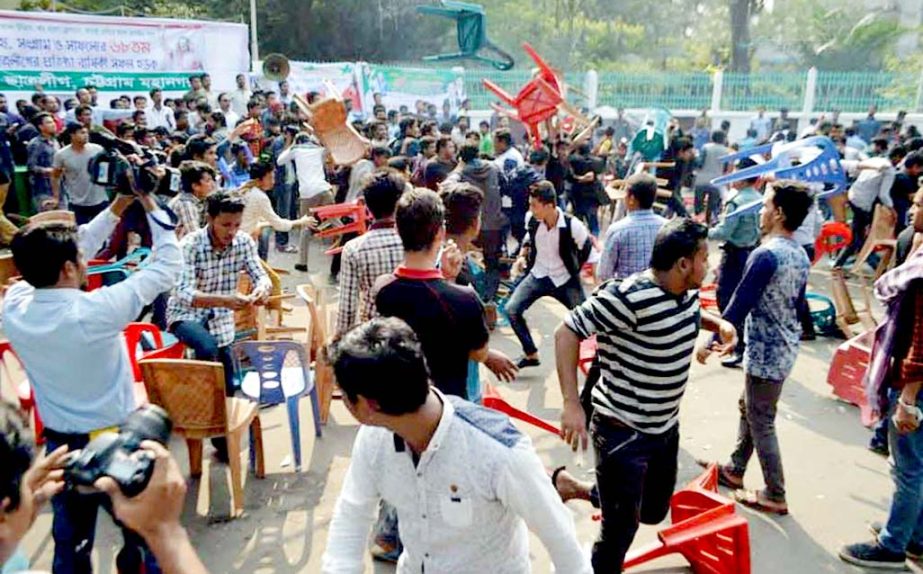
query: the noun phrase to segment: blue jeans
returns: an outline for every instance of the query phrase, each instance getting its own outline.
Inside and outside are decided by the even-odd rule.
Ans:
[[[94,544],[97,515],[100,506],[114,518],[110,497],[104,494],[82,494],[75,491],[65,491],[52,498],[53,523],[52,530],[54,544],[53,573],[58,574],[83,574],[92,572],[91,557]],[[127,574],[139,571],[140,562],[144,563],[146,574],[160,574],[161,571],[154,557],[140,536],[132,531],[122,527],[124,545],[116,560],[121,572]],[[51,452],[63,445],[67,445],[70,451],[82,449],[89,443],[88,435],[62,435],[60,436],[47,436],[47,452]]]
[[[268,262],[268,257],[271,235],[272,237],[272,229],[267,227],[266,227],[261,230],[257,243],[258,249],[258,256],[264,261]]]
[[[585,295],[578,276],[573,276],[563,285],[556,287],[550,278],[535,278],[530,271],[516,287],[505,307],[512,328],[523,348],[524,353],[528,355],[535,354],[537,350],[524,317],[524,312],[535,302],[542,297],[550,295],[566,306],[570,310],[585,301]]]
[[[277,184],[274,193],[274,209],[277,214],[284,218],[292,218],[295,190],[293,185],[283,184]],[[275,239],[277,247],[282,247],[287,246],[289,239],[289,232],[275,232]]]
[[[234,374],[234,366],[230,346],[218,347],[214,337],[208,330],[205,324],[194,321],[176,321],[170,327],[171,332],[183,343],[192,349],[197,360],[206,361],[216,361],[221,362],[224,368],[226,391],[227,396],[231,396],[235,393]]]
[[[892,475],[895,485],[895,492],[892,500],[888,519],[879,536],[879,544],[890,551],[903,553],[910,542],[923,543],[923,429],[907,434],[899,434],[892,422],[889,426],[890,451],[894,461]],[[923,407],[923,399],[917,399],[917,406]]]

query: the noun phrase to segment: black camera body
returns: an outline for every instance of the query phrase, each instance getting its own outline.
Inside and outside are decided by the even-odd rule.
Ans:
[[[97,479],[108,476],[115,480],[126,497],[133,497],[142,492],[147,486],[153,473],[155,460],[147,452],[140,450],[141,441],[152,440],[166,445],[172,430],[172,422],[166,412],[160,407],[148,404],[138,409],[131,414],[120,429],[119,433],[105,433],[96,437],[82,450],[74,453],[68,458],[64,470],[64,479],[68,488],[92,488]]]
[[[123,195],[148,194],[154,193],[159,195],[174,196],[181,190],[180,171],[167,165],[165,156],[149,150],[137,148],[130,143],[118,139],[104,132],[92,132],[90,138],[91,142],[102,146],[104,150],[92,158],[88,164],[88,171],[92,180],[96,184]],[[134,164],[126,158],[130,155],[142,155],[146,160],[140,165]],[[155,167],[160,167],[167,173],[161,178],[150,170]]]

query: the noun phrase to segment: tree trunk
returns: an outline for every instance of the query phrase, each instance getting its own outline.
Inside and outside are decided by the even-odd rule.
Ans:
[[[751,0],[730,0],[731,48],[730,72],[750,73],[750,48],[751,41],[750,36]]]

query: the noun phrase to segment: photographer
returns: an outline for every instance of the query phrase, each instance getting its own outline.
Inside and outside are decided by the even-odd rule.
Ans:
[[[27,372],[35,395],[36,407],[42,414],[49,452],[66,445],[69,449],[82,449],[96,432],[121,424],[135,408],[132,376],[128,353],[120,333],[160,294],[174,286],[184,263],[174,231],[155,223],[167,217],[150,195],[131,196],[118,194],[108,209],[80,228],[57,222],[29,225],[17,232],[11,246],[15,264],[24,279],[8,288],[3,304],[4,330]],[[153,261],[120,283],[85,293],[87,281],[86,255],[96,253],[115,228],[126,209],[136,201],[144,208],[152,230],[154,253]],[[110,508],[109,500],[104,496],[63,493],[53,499],[55,553],[54,568],[55,573],[91,572],[90,559],[98,507]],[[126,540],[132,545],[142,544],[136,535],[125,530]],[[147,573],[158,572],[149,567]]]
[[[18,571],[20,567],[28,567],[25,559],[16,553],[17,546],[27,533],[42,506],[53,496],[58,495],[64,486],[60,468],[68,449],[62,446],[48,455],[35,459],[32,442],[15,407],[7,403],[0,403],[0,459],[5,461],[0,473],[0,567]],[[179,520],[186,490],[186,484],[176,462],[163,446],[148,440],[141,445],[155,459],[154,470],[146,489],[134,498],[125,498],[111,478],[103,478],[96,482],[96,487],[110,496],[115,515],[125,525],[143,537],[166,574],[202,574],[206,572]]]

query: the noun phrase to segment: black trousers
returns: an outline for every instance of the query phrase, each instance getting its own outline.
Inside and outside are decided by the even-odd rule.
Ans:
[[[621,572],[625,556],[636,534],[640,523],[659,524],[669,513],[669,503],[676,484],[679,431],[678,425],[661,434],[648,434],[633,429],[616,420],[594,413],[590,429],[596,456],[596,476],[602,519],[599,537],[593,546],[592,563],[595,574],[611,574]]]

